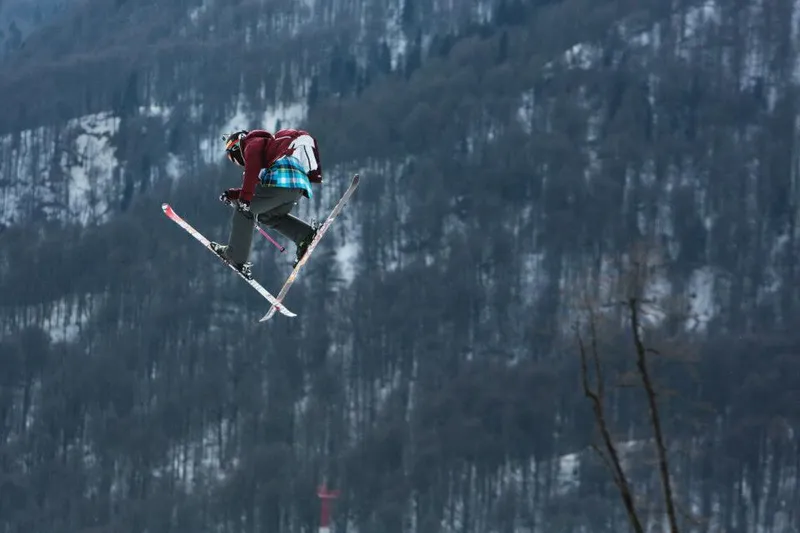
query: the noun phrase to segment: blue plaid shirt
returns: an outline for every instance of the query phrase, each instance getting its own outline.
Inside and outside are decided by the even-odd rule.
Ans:
[[[261,184],[268,187],[275,187],[301,189],[303,190],[303,195],[310,199],[312,195],[311,183],[304,168],[297,158],[290,156],[285,156],[278,159],[268,168],[260,170],[259,179]]]

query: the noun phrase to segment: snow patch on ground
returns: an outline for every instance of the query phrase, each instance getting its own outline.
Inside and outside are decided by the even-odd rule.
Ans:
[[[177,479],[188,493],[192,493],[196,482],[206,482],[220,483],[226,480],[228,471],[237,468],[238,460],[235,456],[229,462],[225,462],[227,437],[231,432],[229,420],[222,420],[219,426],[215,425],[208,427],[202,436],[196,440],[175,445],[167,453],[167,463],[153,472],[154,476]]]
[[[107,187],[118,166],[118,162],[111,141],[119,127],[120,120],[107,111],[72,119],[56,132],[46,126],[0,137],[0,223],[12,224],[30,214],[21,210],[36,204],[41,205],[46,214],[53,216],[65,216],[84,223],[101,217],[107,208],[105,200]]]
[[[154,103],[151,103],[147,106],[139,106],[139,114],[143,116],[150,117],[156,117],[166,119],[170,117],[172,113],[172,108]]]
[[[62,152],[61,165],[71,177],[71,185],[69,189],[69,213],[82,223],[99,218],[109,206],[98,193],[104,189],[104,183],[111,178],[119,163],[111,143],[111,138],[119,128],[120,120],[109,113],[103,113],[80,118],[67,127],[77,127],[80,132],[74,140],[74,151],[70,153]],[[70,166],[70,159],[74,162]]]
[[[592,68],[602,56],[602,50],[596,46],[583,43],[578,43],[567,50],[564,54],[564,59],[567,66],[572,68],[587,69]]]
[[[72,301],[61,300],[55,304],[49,316],[45,320],[41,326],[49,333],[53,342],[72,342],[76,340],[80,334],[83,327],[90,317],[93,310],[93,305],[83,305],[78,301],[73,299]],[[87,295],[86,301],[92,302],[92,295]]]
[[[335,258],[340,274],[346,286],[350,285],[354,280],[357,274],[357,266],[361,251],[360,241],[361,233],[358,213],[351,205],[358,194],[357,188],[328,231],[326,238],[333,237],[334,245],[336,247]],[[323,223],[348,186],[352,175],[348,170],[334,167],[330,173],[326,171],[330,176],[334,176],[338,186],[333,189],[330,184],[332,180],[326,179],[326,184],[318,191],[325,191],[319,205],[321,210],[315,215],[309,215],[316,218],[319,223]]]
[[[374,395],[377,401],[377,406],[378,410],[383,409],[393,393],[400,389],[402,382],[403,373],[399,370],[396,370],[393,374],[390,379],[379,378],[373,383]]]
[[[492,22],[493,18],[493,11],[494,7],[492,2],[484,1],[477,1],[473,8],[474,12],[473,16],[479,24],[488,24]]]
[[[707,0],[681,11],[677,9],[667,23],[673,28],[677,29],[678,37],[675,44],[676,48],[675,52],[684,57],[692,53],[695,46],[695,42],[707,34],[706,30],[711,25],[719,24],[721,19],[721,9],[719,3],[715,0]],[[660,22],[643,31],[628,21],[623,20],[616,23],[616,30],[619,36],[627,41],[631,46],[636,48],[651,47],[653,53],[657,52],[661,45],[661,34],[664,22]],[[595,67],[603,56],[603,50],[598,46],[583,42],[574,45],[565,51],[559,60],[547,64],[546,69],[552,68],[557,61],[567,68],[589,69]],[[800,29],[800,17],[796,26]]]
[[[547,287],[547,274],[544,265],[545,254],[542,252],[529,252],[521,255],[521,297],[524,305],[528,306],[532,306],[540,299]]]
[[[168,177],[172,179],[176,179],[183,175],[185,165],[176,154],[171,153],[167,155],[166,172]]]
[[[77,340],[83,328],[90,318],[96,306],[96,296],[87,293],[80,298],[76,297],[20,308],[17,312],[18,322],[7,324],[0,328],[0,336],[11,335],[18,331],[21,325],[34,324],[39,326],[50,335],[51,342],[60,342],[69,343]]]
[[[384,34],[390,53],[390,62],[392,70],[397,69],[400,65],[400,60],[406,53],[408,45],[408,39],[403,30],[401,22],[402,10],[402,4],[396,4],[388,8],[389,12],[385,20],[385,30]]]
[[[689,300],[689,316],[686,322],[686,327],[687,331],[705,332],[707,328],[708,324],[719,311],[718,306],[715,302],[715,295],[714,291],[715,277],[713,271],[709,266],[696,270],[692,273],[687,291],[687,295]]]
[[[559,281],[563,323],[562,334],[573,335],[572,325],[587,326],[592,318],[604,317],[613,320],[621,319],[625,324],[629,319],[624,306],[630,297],[638,296],[641,324],[644,329],[661,327],[669,318],[682,321],[687,332],[703,333],[720,311],[716,296],[717,275],[711,267],[697,268],[689,277],[683,290],[677,288],[669,279],[669,269],[663,253],[653,250],[646,252],[641,251],[619,258],[608,255],[601,257],[597,265],[593,262],[588,267],[568,268],[570,264],[565,265],[564,273]]]
[[[558,484],[557,493],[564,494],[577,489],[580,483],[579,478],[580,458],[578,453],[572,453],[561,456],[557,459],[558,469],[557,480]]]
[[[665,275],[660,273],[656,273],[647,280],[644,292],[644,299],[642,305],[642,324],[654,327],[660,326],[669,316],[671,310],[666,305],[669,297],[673,292],[672,285]]]
[[[791,244],[792,240],[791,235],[787,232],[785,232],[776,238],[769,252],[769,261],[765,269],[765,278],[758,290],[757,301],[760,303],[765,303],[780,293],[783,286],[783,281],[781,273],[776,265],[787,264],[787,255],[793,253]]]
[[[673,16],[682,20],[675,20],[683,29],[683,38],[689,39],[701,34],[709,24],[719,24],[721,17],[721,9],[717,1],[713,0],[707,0],[698,5],[691,7],[682,13],[677,13]]]
[[[277,106],[271,106],[265,110],[262,120],[263,127],[271,131],[275,131],[285,128],[297,128],[302,121],[306,118],[308,110],[307,105],[304,101],[299,101],[293,103],[285,104],[281,104]]]
[[[244,129],[252,129],[252,122],[247,111],[240,104],[233,116],[229,118],[227,122],[222,127],[222,132],[229,133]]]
[[[339,215],[331,228],[336,236],[337,244],[336,259],[339,270],[346,287],[354,281],[358,271],[357,265],[360,259],[361,249],[361,222],[358,210],[353,209],[352,205],[359,192],[357,188]],[[328,208],[331,210],[349,185],[352,175],[344,168],[335,173],[340,176],[342,185],[329,195]],[[363,176],[367,169],[361,169],[357,172]]]
[[[360,250],[360,246],[356,238],[356,233],[352,231],[342,230],[344,241],[337,251],[336,258],[338,264],[343,278],[348,285],[354,281],[356,274],[356,266]],[[349,224],[350,228],[352,229],[353,224]]]
[[[209,7],[213,4],[213,0],[204,0],[201,4],[192,8],[188,12],[188,17],[192,24],[197,24],[201,16],[207,12]]]
[[[527,90],[520,97],[520,104],[516,114],[516,118],[525,132],[530,135],[533,131],[532,125],[534,113],[535,95],[533,90]]]

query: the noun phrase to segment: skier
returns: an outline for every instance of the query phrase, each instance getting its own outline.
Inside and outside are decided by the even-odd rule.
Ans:
[[[263,130],[242,130],[223,136],[226,154],[229,160],[244,168],[242,188],[230,188],[221,194],[219,199],[229,205],[235,205],[228,244],[210,243],[212,249],[246,276],[252,279],[250,256],[255,218],[264,225],[273,228],[296,244],[296,266],[317,234],[318,228],[290,214],[300,197],[312,198],[311,183],[323,183],[319,154],[316,140],[305,131],[296,129],[282,129],[273,134]]]

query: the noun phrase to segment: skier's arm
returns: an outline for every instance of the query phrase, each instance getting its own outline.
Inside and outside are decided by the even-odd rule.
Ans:
[[[263,155],[265,140],[257,138],[249,142],[246,147],[244,154],[245,164],[245,170],[243,176],[243,183],[238,199],[249,203],[252,199],[257,184],[259,180],[258,176],[262,166]]]
[[[321,160],[319,152],[318,145],[316,138],[314,138],[314,144],[312,150],[315,160],[316,158],[317,168],[310,171],[308,175],[310,180],[315,183],[323,183]]]

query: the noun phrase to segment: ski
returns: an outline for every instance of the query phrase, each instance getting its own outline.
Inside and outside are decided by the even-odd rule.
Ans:
[[[230,263],[225,260],[211,248],[210,241],[178,215],[169,204],[163,203],[162,209],[166,216],[172,220],[196,239],[215,256],[235,272],[260,294],[272,304],[271,311],[277,308],[284,316],[291,317],[296,317],[297,315],[288,309],[259,283],[253,279],[249,279],[238,270]]]
[[[303,257],[294,268],[281,289],[277,297],[277,301],[282,305],[283,300],[291,286],[294,282],[300,270],[307,261],[321,239],[327,231],[334,219],[338,216],[342,209],[358,186],[360,178],[358,174],[355,174],[349,186],[332,210],[312,241]],[[270,309],[259,321],[263,322],[270,319],[274,314],[277,306],[273,305]]]

